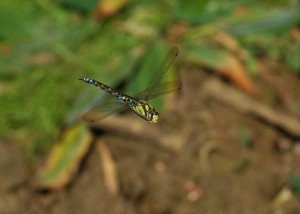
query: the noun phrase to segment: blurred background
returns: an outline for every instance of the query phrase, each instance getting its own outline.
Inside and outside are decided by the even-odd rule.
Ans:
[[[104,213],[154,214],[192,213],[300,213],[300,61],[300,2],[296,0],[229,1],[213,0],[186,1],[168,0],[163,1],[105,0],[11,0],[0,3],[0,213]],[[161,82],[181,82],[180,90],[149,102],[160,111],[159,123],[153,124],[143,120],[130,111],[117,112],[112,106],[113,115],[93,123],[84,122],[81,117],[87,110],[110,100],[106,92],[78,80],[81,76],[93,78],[117,90],[133,96],[144,90],[171,48],[178,47],[179,55]]]

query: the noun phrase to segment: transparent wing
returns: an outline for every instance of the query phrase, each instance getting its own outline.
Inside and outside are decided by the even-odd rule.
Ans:
[[[114,101],[115,102],[107,102],[96,105],[90,109],[90,110],[83,114],[82,119],[88,122],[95,122],[105,118],[110,115],[117,112],[124,110],[129,107],[126,104]]]
[[[148,100],[152,97],[152,98],[156,96],[153,96],[159,88],[160,87],[158,87],[166,72],[170,67],[173,63],[178,54],[178,49],[179,48],[175,47],[173,48],[172,48],[164,59],[159,68],[158,71],[157,71],[149,82],[147,88],[142,92],[143,94],[142,98],[141,96],[140,98],[147,101]]]
[[[150,88],[148,88],[141,92],[135,96],[138,99],[142,99],[146,96],[148,96],[148,100],[150,100],[156,97],[173,92],[178,91],[181,87],[181,83],[177,81],[172,81],[174,82],[169,82],[163,83],[157,86],[156,87],[154,91],[154,88],[152,93],[148,95],[150,89],[153,90]]]

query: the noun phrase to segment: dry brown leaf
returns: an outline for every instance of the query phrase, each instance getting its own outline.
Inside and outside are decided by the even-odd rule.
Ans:
[[[239,16],[245,15],[249,13],[249,8],[246,6],[241,5],[237,7],[236,7],[234,11],[234,14],[241,15]]]
[[[247,58],[248,54],[246,50],[240,47],[238,40],[235,39],[235,38],[228,34],[224,32],[220,32],[214,36],[213,41],[220,45],[231,52],[241,60],[243,61]]]
[[[97,150],[100,156],[101,160],[102,170],[103,168],[104,180],[105,184],[108,191],[111,195],[115,195],[118,194],[119,190],[119,183],[117,173],[117,168],[111,152],[109,148],[103,143],[99,142],[97,146]]]
[[[296,28],[292,30],[291,34],[292,38],[296,41],[300,41],[300,29],[298,28]]]
[[[226,51],[216,48],[208,46],[201,46],[199,47],[191,47],[188,51],[186,55],[186,60],[190,63],[195,65],[209,68],[218,73],[230,79],[238,86],[246,92],[251,95],[258,96],[259,94],[255,86],[249,77],[247,73],[245,65],[235,55]]]
[[[224,67],[220,68],[219,71],[221,74],[227,77],[231,80],[238,86],[244,90],[248,93],[255,96],[258,96],[259,94],[256,88],[247,74],[246,70],[243,64],[237,59],[233,57],[229,56],[228,56],[223,60],[227,62],[225,64],[224,62]]]
[[[287,186],[287,185],[283,187],[277,194],[273,200],[272,204],[275,209],[281,208],[289,202],[294,198],[293,194],[290,188],[290,187]]]
[[[43,53],[40,53],[28,56],[26,60],[28,64],[33,65],[40,66],[48,64],[51,64],[55,62],[56,58],[56,56],[54,54],[45,52],[41,52]]]
[[[12,53],[12,49],[13,49],[12,45],[7,43],[0,43],[0,55],[7,55]]]
[[[99,19],[103,17],[110,16],[116,13],[126,6],[130,1],[131,0],[104,0],[99,3],[98,4],[94,13],[94,17],[97,19]]]

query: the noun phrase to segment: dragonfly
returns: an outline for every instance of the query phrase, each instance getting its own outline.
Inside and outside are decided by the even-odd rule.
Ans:
[[[117,98],[117,101],[107,102],[97,105],[91,109],[82,116],[83,119],[89,122],[94,122],[104,118],[112,113],[128,107],[137,115],[141,118],[147,121],[154,123],[158,122],[159,116],[158,110],[153,107],[148,101],[157,97],[180,89],[180,85],[178,81],[163,83],[161,81],[166,73],[169,69],[178,55],[178,48],[174,46],[168,53],[163,60],[160,66],[157,71],[150,80],[146,88],[135,96],[130,96],[126,94],[119,92],[104,84],[96,80],[87,77],[83,77],[78,80],[80,80],[93,85],[103,90],[108,93]]]

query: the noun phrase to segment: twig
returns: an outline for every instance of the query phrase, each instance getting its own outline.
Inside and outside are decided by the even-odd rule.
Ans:
[[[103,143],[99,142],[97,146],[97,150],[99,154],[101,159],[101,163],[103,170],[105,184],[108,191],[111,195],[116,195],[119,191],[119,183],[117,173],[117,168],[111,152],[109,148]]]
[[[228,104],[240,112],[254,115],[267,122],[268,123],[273,125],[283,130],[291,135],[295,137],[300,137],[300,122],[294,117],[275,110],[254,100],[250,98],[244,94],[236,90],[217,80],[212,79],[211,81],[207,81],[203,87],[203,91],[206,95],[211,96]]]

